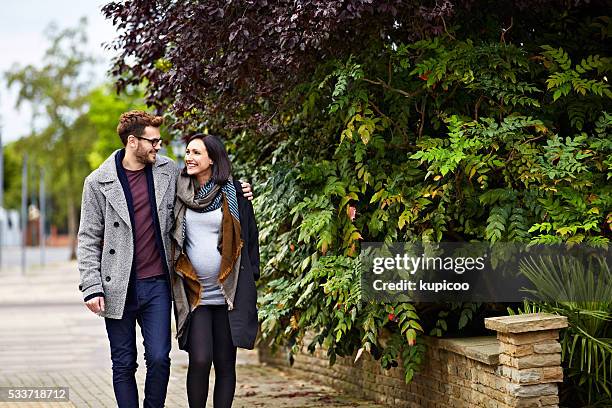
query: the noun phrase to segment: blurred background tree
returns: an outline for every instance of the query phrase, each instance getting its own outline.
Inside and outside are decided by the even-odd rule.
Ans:
[[[135,87],[130,88],[118,95],[111,85],[103,85],[92,90],[88,97],[89,105],[89,109],[87,115],[89,121],[97,135],[96,139],[87,155],[88,162],[91,168],[95,169],[115,150],[123,147],[116,131],[118,119],[122,113],[134,109],[146,110],[146,106],[143,102],[143,98],[142,89]]]
[[[47,29],[47,36],[51,44],[41,62],[41,66],[28,65],[24,67],[15,66],[5,74],[8,86],[18,88],[17,108],[24,103],[30,104],[33,114],[32,122],[43,115],[47,123],[45,128],[20,142],[22,153],[27,152],[35,168],[44,168],[48,175],[48,187],[54,202],[58,204],[54,216],[65,218],[70,241],[71,259],[76,258],[76,238],[78,210],[82,188],[80,181],[90,171],[86,159],[86,153],[92,141],[92,135],[85,117],[87,106],[88,81],[85,70],[93,63],[92,58],[85,52],[87,43],[85,32],[86,20],[82,19],[78,27],[71,29],[59,30],[53,25]]]
[[[4,75],[8,85],[18,90],[17,107],[27,103],[32,109],[32,133],[6,146],[5,153],[6,208],[18,208],[20,204],[21,166],[23,156],[26,152],[29,157],[29,190],[36,197],[40,176],[40,169],[44,169],[48,194],[50,199],[49,221],[69,235],[71,259],[76,259],[76,236],[84,178],[104,160],[114,150],[122,147],[116,129],[120,113],[131,109],[144,108],[139,88],[134,88],[119,95],[112,91],[109,85],[96,85],[93,79],[93,70],[96,62],[88,52],[88,46],[85,32],[87,21],[83,18],[77,27],[60,30],[53,24],[45,31],[50,45],[39,65],[15,66]]]

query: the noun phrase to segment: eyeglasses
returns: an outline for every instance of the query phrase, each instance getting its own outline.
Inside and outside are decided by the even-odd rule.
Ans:
[[[149,139],[144,137],[134,136],[135,137],[140,140],[146,140],[151,143],[152,147],[154,147],[159,144],[161,148],[162,145],[163,147],[163,139],[159,138],[153,139]]]

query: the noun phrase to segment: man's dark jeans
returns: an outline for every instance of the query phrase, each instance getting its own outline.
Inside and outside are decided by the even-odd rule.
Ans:
[[[113,385],[116,399],[119,408],[139,408],[138,393],[135,377],[137,367],[136,322],[140,325],[144,340],[145,358],[147,370],[146,375],[144,408],[159,408],[164,407],[170,370],[171,331],[170,326],[171,299],[169,286],[166,277],[156,277],[136,281],[133,290],[128,291],[128,297],[122,319],[105,319],[107,332],[110,343],[113,375]]]

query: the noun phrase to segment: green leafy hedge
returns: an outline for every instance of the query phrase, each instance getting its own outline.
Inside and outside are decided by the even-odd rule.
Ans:
[[[609,245],[612,220],[610,170],[612,147],[609,83],[611,59],[603,53],[573,57],[580,51],[533,43],[530,48],[511,43],[458,39],[447,35],[410,43],[377,44],[343,61],[333,60],[322,64],[314,77],[293,91],[302,104],[284,113],[283,124],[268,145],[271,160],[257,166],[257,175],[262,181],[256,201],[264,263],[260,312],[263,337],[275,344],[290,344],[296,352],[307,330],[315,333],[314,341],[306,346],[312,351],[318,344],[326,347],[332,364],[336,357],[369,352],[386,368],[397,365],[401,358],[409,381],[422,360],[424,349],[419,336],[478,332],[483,314],[499,313],[500,305],[460,304],[431,305],[409,304],[360,304],[357,256],[361,241],[467,241],[472,240]],[[248,157],[241,142],[238,137],[234,151],[239,157]],[[245,168],[257,161],[248,160]]]

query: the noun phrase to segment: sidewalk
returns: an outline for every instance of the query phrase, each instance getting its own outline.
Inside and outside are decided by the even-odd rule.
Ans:
[[[0,402],[0,407],[114,407],[109,347],[103,321],[84,307],[78,289],[78,272],[75,263],[59,262],[43,268],[31,267],[26,276],[22,276],[18,268],[0,270],[0,387],[13,386],[69,386],[70,403],[14,403]],[[239,349],[238,358],[236,395],[234,407],[381,407],[372,402],[355,399],[338,393],[328,387],[305,380],[274,368],[258,364],[257,352]],[[171,354],[172,364],[166,407],[187,407],[185,386],[187,354],[179,350],[175,342]],[[141,398],[145,369],[143,357],[142,339],[138,332],[139,366],[137,377]],[[215,378],[211,378],[209,402],[212,408],[212,384]]]

